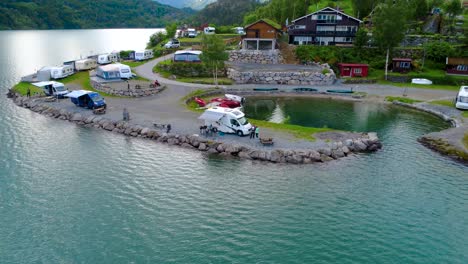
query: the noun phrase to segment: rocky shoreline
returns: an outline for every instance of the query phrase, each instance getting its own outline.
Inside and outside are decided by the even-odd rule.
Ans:
[[[64,109],[58,109],[46,103],[40,98],[26,98],[10,92],[9,97],[13,100],[16,105],[29,109],[34,112],[50,117],[71,122],[87,127],[99,128],[107,131],[121,134],[133,137],[143,138],[170,145],[174,145],[213,154],[237,157],[244,159],[257,160],[276,163],[305,164],[319,162],[324,162],[345,157],[354,153],[373,152],[382,148],[382,145],[376,133],[363,133],[352,139],[347,139],[342,141],[330,142],[327,147],[322,147],[318,149],[302,149],[298,150],[286,149],[273,149],[269,150],[252,148],[250,147],[217,141],[207,139],[195,134],[189,135],[182,135],[169,133],[163,133],[155,129],[136,124],[132,124],[121,120],[114,120],[93,114],[87,115],[76,112],[70,112]]]

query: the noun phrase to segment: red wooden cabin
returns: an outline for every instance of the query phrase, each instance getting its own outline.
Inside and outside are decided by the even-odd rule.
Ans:
[[[368,75],[368,71],[369,65],[367,64],[344,63],[343,63],[339,63],[338,65],[341,77],[367,77]]]

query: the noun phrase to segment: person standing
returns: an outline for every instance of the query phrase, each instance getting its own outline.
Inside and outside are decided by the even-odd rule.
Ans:
[[[255,137],[258,138],[259,138],[259,127],[255,127]]]
[[[167,132],[165,133],[170,133],[171,128],[171,124],[167,124]]]
[[[256,138],[255,137],[255,128],[257,127],[253,126],[252,126],[250,130],[250,139]]]
[[[28,98],[31,96],[31,91],[29,87],[28,87],[26,95]]]
[[[129,121],[129,113],[126,107],[125,109],[124,107],[123,112],[123,120],[125,121]]]

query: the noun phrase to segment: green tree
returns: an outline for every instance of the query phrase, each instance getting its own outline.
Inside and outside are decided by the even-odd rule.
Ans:
[[[367,45],[369,40],[368,33],[365,29],[361,27],[356,33],[356,36],[354,40],[354,47],[358,49],[359,50],[363,47]]]
[[[428,11],[428,7],[427,0],[412,0],[410,3],[411,8],[413,11],[413,18],[416,19],[420,19],[425,17]]]
[[[166,36],[169,38],[174,38],[177,31],[177,24],[175,23],[170,23],[172,24],[168,24],[165,29],[166,31]]]
[[[160,32],[155,33],[150,36],[150,39],[148,43],[147,44],[147,48],[151,48],[155,47],[164,41],[167,37],[164,33],[160,31]]]
[[[453,26],[455,19],[456,16],[462,13],[463,9],[462,9],[460,0],[452,0],[447,3],[446,4],[445,8],[446,12],[448,15],[450,27],[450,31],[453,32]]]
[[[372,11],[376,4],[378,4],[379,1],[371,0],[351,0],[351,2],[355,16],[360,19],[367,16]]]
[[[228,60],[228,54],[225,50],[226,46],[222,38],[216,35],[210,35],[202,34],[202,39],[201,43],[202,49],[201,60],[212,68],[215,85],[218,85],[218,81],[217,76],[218,68],[224,65],[224,61]]]
[[[444,62],[446,58],[451,56],[454,54],[455,50],[449,43],[442,41],[440,42],[433,42],[429,43],[424,46],[425,48],[426,57],[436,62]]]
[[[407,20],[407,12],[406,14],[407,7],[404,3],[390,0],[386,2],[379,4],[376,9],[373,18],[374,29],[373,34],[374,39],[380,48],[386,50],[385,78],[387,79],[388,71],[388,61],[390,50],[399,45],[405,35]]]

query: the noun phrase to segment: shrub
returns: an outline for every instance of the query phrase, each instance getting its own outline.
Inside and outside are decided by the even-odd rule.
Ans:
[[[325,75],[331,72],[330,71],[330,70],[326,68],[324,68],[321,73]]]
[[[177,76],[186,77],[211,77],[213,73],[211,67],[209,67],[203,63],[184,63],[180,62],[174,63],[170,60],[159,63],[156,68],[161,71],[169,72]],[[221,67],[220,71],[218,72],[218,76],[223,77],[225,76],[224,67]]]

